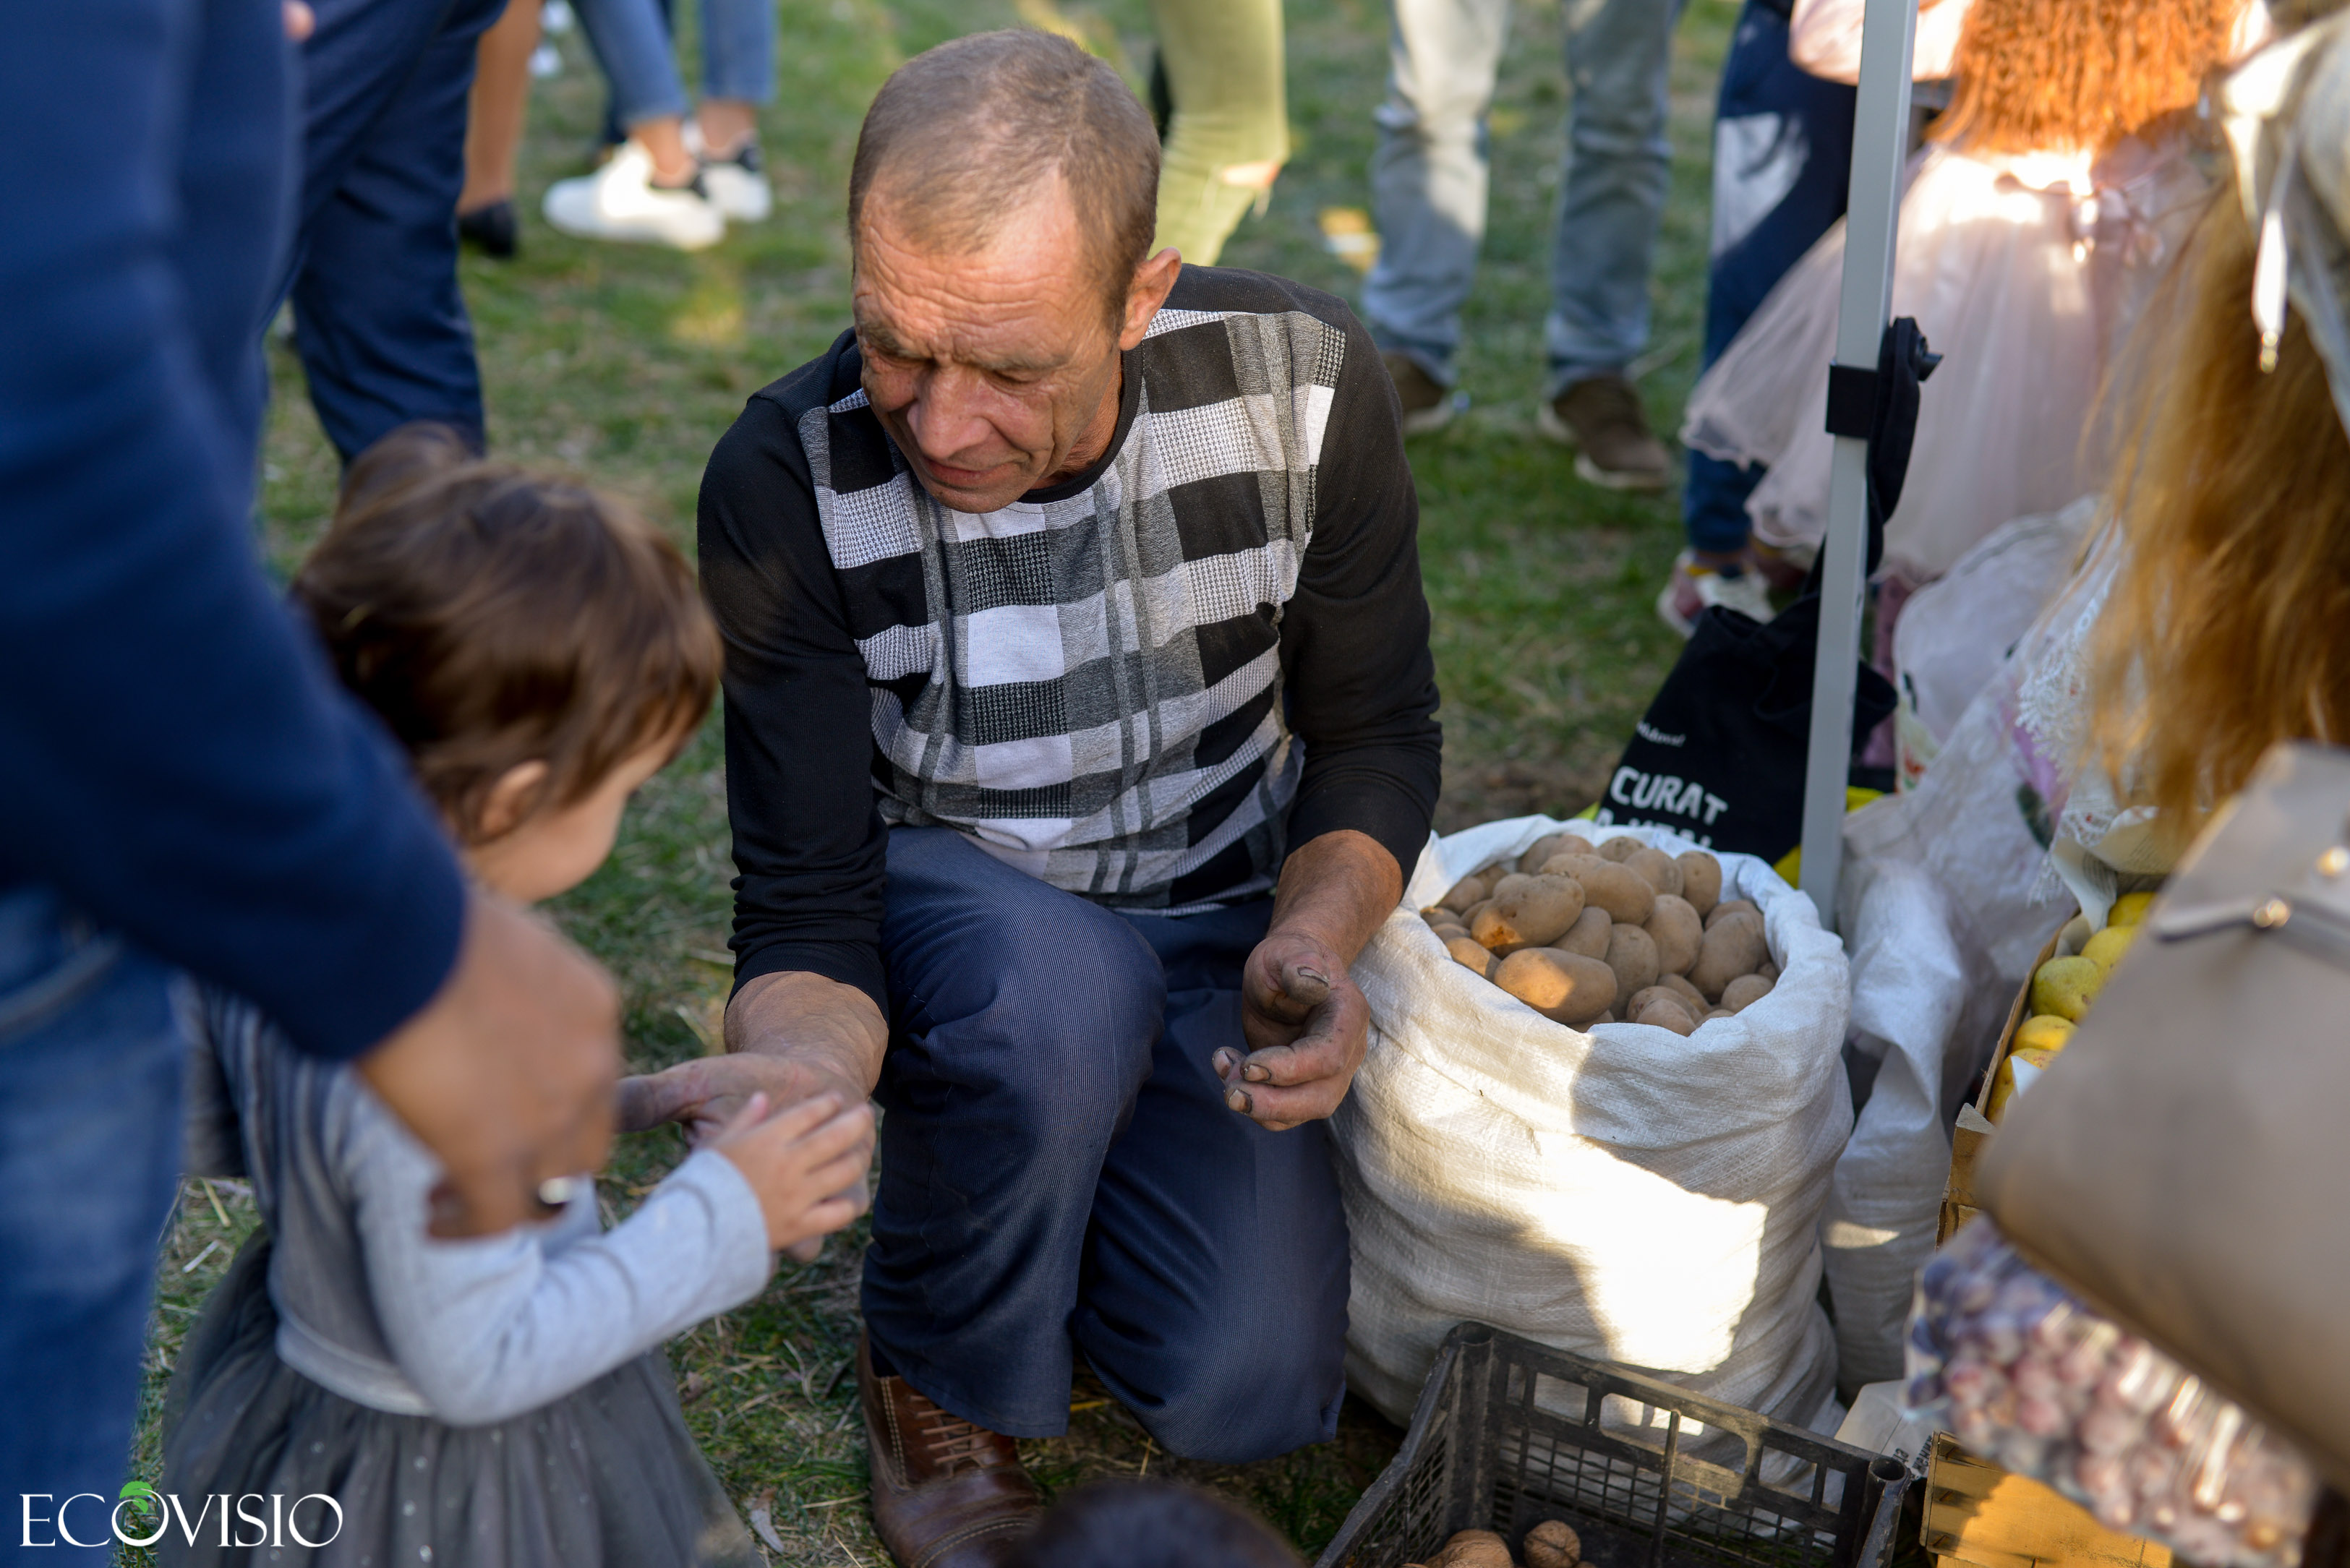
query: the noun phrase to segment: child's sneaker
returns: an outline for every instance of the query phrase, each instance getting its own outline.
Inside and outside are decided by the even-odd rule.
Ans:
[[[772,213],[773,193],[764,171],[764,160],[756,139],[744,141],[738,151],[723,159],[711,157],[697,119],[689,115],[683,122],[682,134],[687,151],[700,161],[702,180],[710,197],[729,220],[746,223],[764,222]]]
[[[1760,571],[1750,568],[1734,576],[1725,576],[1715,568],[1697,564],[1693,552],[1684,550],[1677,558],[1669,579],[1657,602],[1658,612],[1666,624],[1686,639],[1692,635],[1696,620],[1705,608],[1716,606],[1739,612],[1759,622],[1768,622],[1775,613],[1771,604],[1768,588]]]
[[[543,205],[548,223],[558,230],[579,237],[664,244],[687,252],[705,248],[723,239],[726,218],[710,197],[699,174],[691,186],[672,189],[653,185],[650,156],[639,142],[625,142],[604,166],[593,174],[557,182],[548,189]]]

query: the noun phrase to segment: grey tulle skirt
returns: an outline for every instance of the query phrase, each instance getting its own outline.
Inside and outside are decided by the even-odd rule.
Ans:
[[[538,1410],[493,1425],[464,1428],[371,1409],[330,1392],[284,1365],[274,1351],[277,1320],[266,1289],[268,1242],[259,1235],[241,1251],[184,1342],[164,1412],[161,1490],[190,1507],[205,1497],[328,1494],[341,1505],[344,1522],[331,1542],[311,1551],[285,1532],[264,1547],[222,1547],[216,1513],[187,1542],[175,1522],[154,1551],[169,1565],[303,1564],[322,1568],[760,1568],[764,1561],[686,1428],[665,1357],[657,1349]],[[312,1501],[296,1516],[302,1534],[317,1541],[332,1527],[332,1513]]]

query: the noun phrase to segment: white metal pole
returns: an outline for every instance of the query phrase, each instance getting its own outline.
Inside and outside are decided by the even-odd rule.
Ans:
[[[1824,548],[1823,584],[1803,819],[1801,883],[1828,929],[1835,930],[1843,820],[1848,775],[1867,530],[1866,441],[1839,435],[1834,441],[1831,492]],[[1846,238],[1835,343],[1835,363],[1874,373],[1888,318],[1900,184],[1909,132],[1911,71],[1918,0],[1866,0],[1848,198]]]

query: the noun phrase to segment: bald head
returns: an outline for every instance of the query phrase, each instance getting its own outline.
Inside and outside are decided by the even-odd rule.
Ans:
[[[1114,70],[1065,38],[1041,31],[1010,30],[972,35],[932,48],[902,65],[884,84],[864,119],[851,171],[848,215],[852,244],[862,247],[868,203],[886,205],[891,225],[914,243],[936,249],[974,251],[989,245],[1007,220],[1032,212],[1039,200],[1065,204],[1076,218],[1083,264],[1099,287],[1107,315],[1115,321],[1154,234],[1159,167],[1158,137],[1146,111]]]

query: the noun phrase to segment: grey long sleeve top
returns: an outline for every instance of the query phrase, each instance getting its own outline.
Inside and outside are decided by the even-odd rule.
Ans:
[[[620,1226],[603,1231],[591,1185],[577,1194],[560,1217],[491,1237],[445,1241],[427,1235],[428,1199],[442,1169],[351,1069],[300,1055],[249,1002],[209,996],[192,1078],[189,1169],[202,1175],[247,1175],[274,1238],[268,1287],[280,1319],[276,1351],[288,1366],[338,1395],[374,1408],[470,1426],[496,1422],[546,1405],[646,1352],[695,1323],[755,1297],[770,1277],[774,1262],[758,1199],[733,1164],[712,1150],[694,1153]]]

